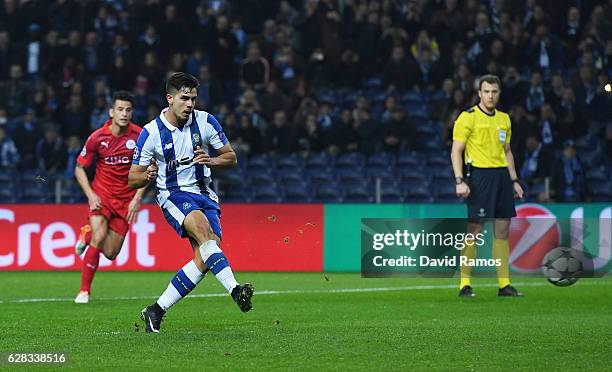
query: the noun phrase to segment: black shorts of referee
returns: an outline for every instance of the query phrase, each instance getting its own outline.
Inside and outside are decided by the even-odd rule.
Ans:
[[[507,167],[493,168],[482,168],[472,167],[467,181],[470,188],[470,193],[466,201],[468,209],[468,219],[472,222],[480,222],[483,220],[495,218],[511,218],[516,216],[513,185]]]

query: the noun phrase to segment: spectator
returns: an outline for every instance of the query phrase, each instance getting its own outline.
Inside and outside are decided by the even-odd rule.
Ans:
[[[152,50],[148,50],[144,55],[144,60],[142,65],[139,70],[141,76],[145,77],[146,89],[147,94],[151,95],[159,91],[164,80],[164,72],[159,63],[157,54]]]
[[[104,96],[97,96],[95,99],[94,107],[90,115],[89,120],[88,132],[86,133],[91,133],[101,127],[103,123],[107,120],[108,116],[107,104],[105,100]]]
[[[97,76],[102,73],[107,72],[108,59],[109,57],[106,52],[106,49],[101,46],[98,42],[97,34],[91,31],[86,33],[85,38],[85,43],[82,54],[83,58],[85,72]]]
[[[336,135],[331,139],[330,144],[332,153],[353,152],[357,151],[359,146],[359,139],[357,133],[354,129],[354,124],[352,112],[349,108],[344,108],[341,112],[339,119],[337,120],[336,131]]]
[[[340,65],[336,74],[336,80],[339,85],[357,89],[360,83],[362,75],[362,68],[359,54],[352,48],[347,48],[342,54],[340,58]]]
[[[161,41],[160,36],[154,24],[148,24],[145,29],[145,32],[139,36],[137,44],[137,48],[138,50],[137,54],[138,61],[146,54],[144,53],[151,51],[158,55],[162,52]]]
[[[405,54],[404,48],[401,46],[397,46],[393,48],[392,55],[384,68],[383,77],[385,84],[392,86],[401,91],[412,89],[421,81],[423,80],[420,70],[413,62],[408,60]],[[410,71],[413,73],[406,73]]]
[[[530,84],[527,88],[525,106],[528,112],[532,113],[539,109],[546,101],[544,93],[543,81],[541,72],[536,71],[531,74]],[[546,141],[543,142],[546,143]]]
[[[236,66],[234,61],[238,48],[237,42],[236,38],[229,28],[228,18],[225,16],[219,16],[216,22],[216,26],[210,37],[211,39],[210,44],[211,68],[213,74],[223,81],[235,79],[237,74]]]
[[[37,144],[36,156],[38,168],[39,170],[48,174],[52,175],[58,172],[62,172],[66,169],[67,159],[67,152],[66,147],[59,134],[53,125],[51,124],[46,126],[44,133],[44,137],[39,140]]]
[[[587,186],[585,178],[583,165],[576,155],[573,140],[569,140],[564,143],[562,155],[559,160],[559,165],[555,169],[554,179],[555,191],[555,200],[559,202],[575,202],[586,201],[588,194]]]
[[[259,46],[255,43],[250,43],[248,47],[246,58],[240,63],[240,72],[241,86],[244,88],[248,86],[254,87],[256,89],[260,89],[268,83],[270,76],[270,67],[268,62],[261,54]]]
[[[110,89],[114,91],[121,90],[131,90],[133,86],[134,78],[132,73],[129,68],[124,56],[116,56],[112,65],[109,72],[109,85]]]
[[[6,80],[9,75],[10,66],[13,61],[16,57],[16,51],[14,50],[14,46],[10,42],[10,38],[8,32],[0,29],[0,81]]]
[[[569,136],[566,132],[567,128],[562,128],[558,126],[556,116],[553,111],[549,104],[543,104],[540,109],[540,120],[539,125],[541,142],[542,142],[544,146],[553,146],[555,142],[557,143],[562,143]]]
[[[442,138],[443,144],[446,148],[450,149],[452,142],[454,123],[462,111],[466,109],[467,104],[465,95],[462,90],[458,89],[454,91],[452,101],[451,103],[442,117],[442,121],[444,126],[442,134]]]
[[[605,134],[605,147],[607,150],[607,154],[608,158],[612,159],[612,121],[607,124]]]
[[[274,81],[269,81],[266,87],[260,98],[262,114],[266,120],[270,120],[273,118],[268,114],[278,111],[285,111],[289,109],[289,101],[287,97],[278,89],[278,84]]]
[[[211,75],[210,69],[208,65],[204,65],[200,67],[198,77],[200,84],[198,91],[198,104],[208,110],[218,106],[224,100],[224,94],[223,87],[220,81]]]
[[[187,73],[197,76],[200,72],[201,67],[210,63],[208,55],[205,53],[204,49],[200,47],[196,47],[192,54],[188,57],[185,63],[185,69]]]
[[[455,89],[455,85],[453,80],[449,78],[443,80],[441,90],[437,94],[433,95],[432,100],[430,112],[430,117],[435,120],[444,121],[444,116],[449,109],[452,103],[453,97],[453,93]],[[385,120],[385,114],[387,110],[383,114],[383,123]]]
[[[235,140],[239,145],[243,152],[249,155],[256,154],[260,153],[262,149],[262,139],[260,131],[254,127],[251,121],[249,116],[245,115],[241,115],[239,118],[239,126]]]
[[[383,143],[383,147],[384,151],[397,153],[401,150],[414,150],[415,129],[413,124],[407,119],[403,110],[398,108],[393,111],[390,119],[387,124],[385,124]]]
[[[323,138],[321,131],[317,123],[317,117],[313,114],[308,114],[306,118],[305,122],[301,123],[296,136],[297,138],[297,147],[304,157],[306,157],[313,153],[319,152],[323,149],[325,144],[322,142]]]
[[[274,154],[284,154],[292,152],[296,150],[296,146],[294,134],[291,128],[289,127],[286,114],[284,111],[276,111],[274,114],[272,124],[268,128],[265,137],[267,151]]]
[[[35,157],[37,141],[41,138],[42,133],[36,120],[34,109],[28,108],[22,121],[20,121],[14,132],[15,143],[18,151],[21,155],[21,160],[20,167],[23,169],[36,169],[36,161]]]
[[[69,99],[69,101],[62,116],[62,135],[66,138],[72,136],[76,136],[80,138],[84,137],[87,126],[87,119],[81,96],[76,94],[72,94]]]
[[[17,64],[13,64],[10,68],[9,76],[9,80],[0,86],[0,102],[6,105],[8,117],[12,119],[24,114],[30,99],[30,84],[23,79],[23,71],[21,65]]]
[[[67,149],[65,175],[68,178],[72,179],[74,176],[74,171],[76,164],[76,160],[80,153],[83,148],[83,144],[80,139],[76,136],[70,136],[68,139],[68,144]]]
[[[19,153],[16,146],[14,142],[8,135],[5,127],[0,127],[0,170],[15,169],[19,162],[20,158]]]
[[[368,155],[372,154],[376,148],[377,141],[376,134],[380,132],[378,125],[372,118],[370,112],[366,109],[357,109],[356,116],[353,127],[357,133],[359,141],[358,146],[358,151]]]
[[[532,187],[536,184],[541,184],[546,177],[552,177],[551,167],[554,162],[554,157],[549,147],[546,147],[540,142],[539,137],[536,133],[532,133],[527,136],[525,143],[526,150],[522,153],[517,155],[517,160],[516,164],[520,178],[525,185]]]

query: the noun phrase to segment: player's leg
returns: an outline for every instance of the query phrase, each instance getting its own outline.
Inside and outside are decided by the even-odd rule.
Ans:
[[[113,213],[109,219],[107,232],[102,249],[104,256],[110,260],[114,260],[120,252],[121,249],[126,236],[129,231],[129,224],[123,216],[123,214]],[[123,213],[127,215],[127,212]]]
[[[460,291],[459,295],[462,297],[473,297],[474,295],[471,285],[471,280],[472,266],[460,264]],[[461,251],[461,256],[463,256],[459,263],[468,262],[476,257],[476,248],[475,239],[466,239],[465,246]],[[483,222],[476,220],[470,220],[467,224],[467,231],[474,236],[477,234],[482,233],[483,227]]]
[[[92,230],[90,243],[83,257],[83,261],[81,283],[80,291],[75,300],[76,303],[88,303],[91,290],[91,285],[99,264],[99,260],[101,249],[98,247],[102,247],[108,231],[108,225],[107,218],[103,215],[96,214],[90,216],[90,225]]]
[[[489,213],[493,213],[495,199],[490,196],[492,192],[488,178],[487,171],[482,169],[473,169],[468,181],[470,188],[470,195],[466,201],[468,214],[467,232],[474,235],[482,233],[484,221],[489,217]],[[474,293],[472,287],[471,280],[472,266],[464,265],[460,265],[460,289],[459,296],[464,297],[473,297]],[[474,240],[466,240],[464,248],[460,255],[465,256],[464,260],[474,259],[476,256],[476,245]]]
[[[202,210],[193,210],[184,218],[183,227],[193,245],[197,247],[194,251],[194,256],[173,279],[167,289],[157,302],[161,308],[166,310],[188,294],[201,280],[206,272],[210,270],[213,274],[232,296],[239,305],[242,311],[247,311],[251,310],[250,298],[253,294],[251,285],[240,286],[236,280],[227,260],[219,246],[220,238],[213,230],[213,226],[220,236],[220,226],[217,211],[212,209],[208,211],[209,219]],[[190,280],[185,280],[184,275]]]
[[[498,283],[500,289],[510,285],[509,274],[509,253],[508,234],[510,222],[510,219],[502,219],[500,218],[495,220],[494,227],[494,237],[492,249],[492,258],[500,260],[501,266],[496,267]]]
[[[174,276],[166,289],[159,298],[156,303],[164,313],[166,311],[171,307],[192,291],[204,278],[208,270],[208,269],[204,267],[202,260],[199,254],[199,245],[193,237],[189,236],[189,240],[194,251],[194,258],[186,263]]]
[[[501,266],[496,267],[499,288],[498,295],[511,297],[522,296],[522,293],[518,292],[510,283],[509,274],[509,244],[508,239],[511,217],[516,216],[514,201],[514,192],[508,172],[504,170],[500,170],[499,174],[494,182],[499,191],[495,215],[496,219],[494,225],[494,237],[492,251],[492,258],[500,260]]]
[[[200,198],[200,206],[205,207],[203,211],[204,215],[193,215],[197,218],[203,217],[201,220],[203,224],[201,231],[208,233],[208,237],[203,237],[208,240],[203,243],[199,239],[195,238],[196,242],[201,243],[199,250],[199,258],[197,252],[194,258],[198,264],[203,264],[205,269],[209,269],[226,289],[242,311],[247,312],[252,309],[251,299],[253,295],[254,289],[252,285],[246,282],[244,285],[239,285],[235,278],[229,262],[220,248],[221,235],[220,210],[217,203],[206,197]],[[198,259],[202,259],[202,263],[197,262]]]
[[[517,291],[511,284],[509,277],[509,247],[508,236],[510,223],[510,219],[504,219],[500,218],[495,220],[494,227],[494,237],[492,251],[492,255],[494,259],[499,259],[501,265],[496,268],[499,289],[498,294],[500,296],[521,297],[523,294]]]
[[[122,235],[110,229],[109,229],[102,248],[102,252],[106,258],[110,260],[114,260],[120,252],[126,235]]]
[[[75,251],[78,256],[82,255],[89,244],[90,244],[91,240],[91,225],[88,223],[80,227],[80,233],[76,243],[75,244]]]

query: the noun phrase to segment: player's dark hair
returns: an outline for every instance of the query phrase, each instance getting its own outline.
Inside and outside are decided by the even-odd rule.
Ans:
[[[118,91],[113,94],[111,102],[111,107],[114,107],[116,101],[118,100],[130,102],[133,107],[134,103],[134,97],[130,92],[126,91]]]
[[[486,75],[481,76],[479,80],[479,90],[483,89],[482,88],[482,83],[486,82],[490,84],[497,84],[500,89],[501,89],[501,81],[499,77],[495,75],[490,74],[486,74]]]
[[[177,72],[170,75],[167,80],[166,85],[166,93],[172,94],[179,91],[183,88],[188,88],[190,89],[199,87],[199,82],[196,77],[190,74],[182,72]]]

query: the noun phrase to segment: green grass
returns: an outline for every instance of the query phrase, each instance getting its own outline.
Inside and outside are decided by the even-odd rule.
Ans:
[[[302,274],[239,273],[237,279],[255,284],[254,311],[243,315],[228,296],[207,296],[224,292],[213,276],[207,276],[192,294],[170,310],[159,335],[145,334],[138,315],[142,308],[153,301],[166,287],[173,273],[97,273],[91,304],[77,305],[71,302],[78,288],[80,273],[25,273],[1,272],[0,277],[0,352],[66,352],[70,360],[63,368],[105,370],[209,370],[222,369],[289,370],[406,370],[410,369],[461,370],[610,370],[612,365],[612,279],[583,279],[569,288],[557,288],[539,279],[516,279],[517,287],[527,295],[523,298],[496,298],[495,279],[478,279],[474,281],[477,297],[466,301],[458,298],[454,280],[404,278],[366,279],[350,274]],[[395,290],[351,292],[332,292],[341,289],[390,288]],[[38,302],[17,302],[36,298],[57,300]],[[424,285],[433,285],[437,288],[414,289]],[[266,291],[293,291],[293,293],[266,293]],[[135,332],[134,322],[141,325],[139,332]]]

